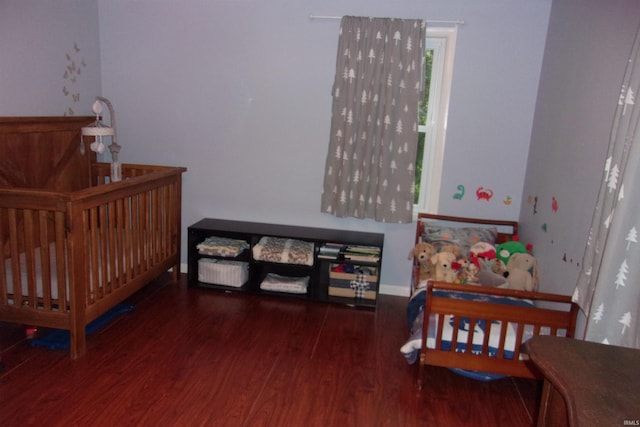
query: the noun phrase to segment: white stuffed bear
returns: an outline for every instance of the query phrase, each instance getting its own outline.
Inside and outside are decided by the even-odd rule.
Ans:
[[[535,257],[527,253],[513,253],[508,261],[506,271],[504,274],[508,283],[508,288],[512,289],[528,291],[537,291],[538,280],[537,263]]]
[[[431,262],[435,267],[435,280],[440,281],[451,282],[455,282],[457,276],[456,271],[452,268],[452,264],[456,259],[456,255],[450,252],[440,252],[431,256]]]

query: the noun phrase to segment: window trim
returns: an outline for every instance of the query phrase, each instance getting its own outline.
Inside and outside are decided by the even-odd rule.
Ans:
[[[439,203],[447,125],[457,33],[457,27],[449,28],[440,27],[432,28],[427,27],[427,37],[425,48],[434,49],[434,59],[433,63],[436,69],[432,69],[432,75],[430,87],[430,105],[436,105],[438,108],[429,108],[425,125],[419,125],[418,131],[425,134],[425,145],[422,162],[422,174],[420,182],[420,191],[418,203],[414,205],[414,216],[419,212],[437,213]]]

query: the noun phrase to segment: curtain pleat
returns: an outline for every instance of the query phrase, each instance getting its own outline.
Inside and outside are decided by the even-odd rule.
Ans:
[[[613,124],[603,176],[584,259],[573,299],[578,303],[587,317],[586,340],[640,349],[640,225],[640,108],[635,99],[640,89],[640,28],[636,37],[623,83]]]
[[[331,129],[321,204],[322,211],[340,217],[370,218],[382,222],[407,223],[412,221],[415,163],[418,139],[418,107],[424,93],[424,47],[426,28],[424,21],[383,18],[346,17],[341,21],[333,95]]]

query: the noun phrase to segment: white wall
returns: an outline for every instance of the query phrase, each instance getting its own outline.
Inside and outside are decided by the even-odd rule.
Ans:
[[[604,163],[615,110],[634,37],[640,25],[640,2],[633,0],[617,0],[604,2],[599,0],[554,1],[552,9],[533,130],[520,218],[523,242],[531,243],[539,264],[541,290],[572,295],[578,277],[604,167]],[[558,202],[554,211],[553,198]]]
[[[507,0],[475,1],[419,0],[288,1],[120,0],[100,0],[99,4],[103,95],[111,99],[117,111],[122,161],[180,165],[190,169],[184,178],[183,220],[185,227],[203,217],[213,217],[384,232],[386,237],[381,280],[387,292],[406,294],[410,278],[410,264],[406,257],[413,244],[414,225],[379,224],[369,220],[339,219],[319,212],[331,110],[330,90],[334,73],[339,21],[308,19],[309,14],[381,16],[407,18],[462,19],[467,22],[459,30],[440,210],[445,213],[517,219],[542,56],[551,0],[528,2]],[[496,195],[491,202],[479,201],[472,195],[478,186],[492,188]],[[458,183],[470,188],[463,202],[451,200]],[[510,207],[501,202],[507,194],[516,200]]]
[[[32,0],[0,0],[0,116],[54,116],[91,114],[91,100],[100,93],[101,71],[99,51],[98,10],[97,0],[58,0],[54,1]]]

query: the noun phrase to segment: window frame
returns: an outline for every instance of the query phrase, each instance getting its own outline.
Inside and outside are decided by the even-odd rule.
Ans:
[[[437,213],[439,204],[447,126],[457,34],[457,26],[455,27],[427,27],[425,49],[434,49],[429,95],[429,107],[427,111],[426,124],[418,126],[418,132],[425,134],[418,203],[414,205],[414,217],[419,212]]]

